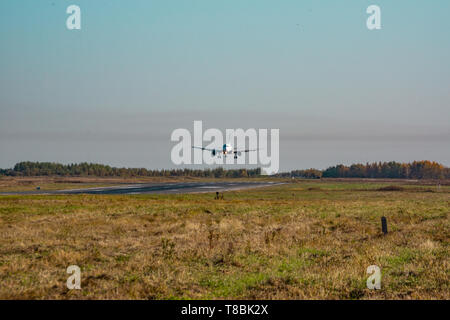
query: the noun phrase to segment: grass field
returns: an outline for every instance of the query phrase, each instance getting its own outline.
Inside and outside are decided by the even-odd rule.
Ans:
[[[449,232],[450,187],[414,184],[402,185],[398,182],[377,182],[296,181],[286,185],[225,193],[224,200],[214,200],[214,194],[166,195],[122,195],[0,196],[0,299],[302,299],[450,299]],[[382,269],[382,290],[369,290],[366,286],[366,268],[375,264]],[[81,269],[81,290],[68,290],[66,267],[77,264]],[[380,216],[387,216],[389,232],[385,237],[381,232]],[[389,188],[394,184],[401,188]]]

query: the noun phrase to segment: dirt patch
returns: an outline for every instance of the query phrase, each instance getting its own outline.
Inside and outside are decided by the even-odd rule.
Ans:
[[[391,186],[382,187],[375,190],[379,191],[405,191],[405,188],[404,188],[400,186],[390,185]]]

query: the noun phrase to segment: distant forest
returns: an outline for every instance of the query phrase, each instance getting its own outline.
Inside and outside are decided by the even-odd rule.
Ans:
[[[64,164],[45,162],[19,162],[11,169],[0,169],[0,175],[7,176],[86,176],[109,177],[177,177],[181,176],[188,177],[233,178],[246,177],[254,177],[261,176],[261,168],[249,169],[225,169],[221,168],[196,170],[192,169],[173,169],[151,170],[143,168],[117,168],[106,165],[98,164],[86,163],[63,165]],[[293,177],[314,179],[325,178],[392,178],[415,179],[450,179],[450,169],[436,162],[428,161],[415,161],[411,163],[384,162],[361,164],[354,164],[349,166],[341,165],[333,166],[323,170],[312,169],[302,170],[294,170],[289,172],[279,173],[274,176],[279,177]]]
[[[54,175],[61,176],[86,176],[109,177],[177,177],[181,176],[192,177],[209,177],[213,178],[232,177],[253,177],[261,175],[261,168],[249,169],[244,169],[226,170],[220,167],[213,169],[200,169],[196,170],[190,169],[173,169],[151,170],[143,168],[118,168],[100,164],[86,163],[73,164],[65,165],[57,163],[43,162],[20,162],[15,165],[13,169],[0,169],[0,175],[13,176],[50,176]]]
[[[450,179],[450,169],[436,162],[428,161],[415,161],[411,163],[400,163],[391,161],[393,162],[378,162],[362,164],[353,164],[349,166],[343,165],[338,165],[330,167],[324,170],[311,169],[303,170],[294,170],[290,172],[278,174],[278,176],[284,177],[319,178],[389,178],[412,179]]]

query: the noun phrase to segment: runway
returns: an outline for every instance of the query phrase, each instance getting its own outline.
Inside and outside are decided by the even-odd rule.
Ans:
[[[74,194],[118,195],[147,194],[179,194],[196,193],[219,192],[265,187],[283,184],[284,183],[268,182],[190,182],[188,183],[145,183],[131,184],[123,186],[104,187],[92,188],[87,188],[60,190],[53,190],[49,191],[43,190],[15,192],[0,193],[0,195],[51,195]]]

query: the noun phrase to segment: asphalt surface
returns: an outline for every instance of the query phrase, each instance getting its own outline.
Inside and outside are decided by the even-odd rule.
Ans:
[[[16,192],[12,192],[0,193],[0,195],[41,195],[48,194],[52,195],[67,194],[89,194],[110,195],[117,194],[121,195],[130,194],[174,194],[195,193],[218,192],[271,186],[283,184],[282,183],[268,182],[190,182],[188,183],[155,183],[133,184],[122,186],[77,189],[57,190],[43,190]]]

